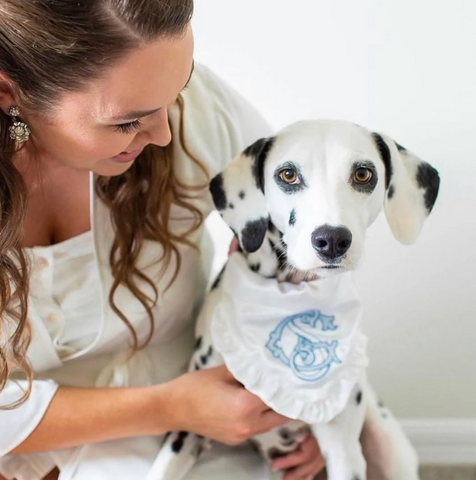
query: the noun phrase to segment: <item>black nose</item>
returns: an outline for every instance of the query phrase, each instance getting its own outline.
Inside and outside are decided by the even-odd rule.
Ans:
[[[352,232],[347,228],[342,226],[334,227],[327,225],[323,225],[314,231],[311,236],[311,241],[314,248],[320,257],[324,260],[334,260],[344,255],[350,247],[352,242]]]

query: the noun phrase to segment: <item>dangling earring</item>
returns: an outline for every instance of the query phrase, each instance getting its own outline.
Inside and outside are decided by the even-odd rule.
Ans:
[[[18,142],[18,143],[22,143],[28,140],[31,132],[28,126],[24,123],[19,121],[18,117],[20,113],[18,106],[10,106],[8,110],[9,115],[13,117],[13,125],[9,128],[10,134],[10,138]]]

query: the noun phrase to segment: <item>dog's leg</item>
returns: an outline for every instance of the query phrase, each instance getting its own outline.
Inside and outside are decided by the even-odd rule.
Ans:
[[[366,464],[359,441],[366,410],[365,385],[360,382],[353,391],[346,407],[340,414],[327,424],[313,426],[313,431],[318,440],[321,451],[326,461],[328,480],[366,480]]]
[[[400,425],[392,414],[378,398],[372,389],[368,387],[368,397],[366,418],[364,424],[361,439],[362,448],[367,462],[368,480],[418,480],[418,458],[411,444]]]
[[[147,475],[146,480],[182,480],[193,466],[202,452],[204,439],[194,434],[186,432],[169,432],[166,437],[160,451]]]
[[[152,468],[149,472],[146,480],[180,480],[185,477],[197,460],[204,448],[208,447],[209,441],[196,434],[187,432],[169,432],[166,437]],[[195,349],[189,364],[189,372],[218,366],[223,364],[222,358],[212,345],[210,323],[213,311],[220,298],[219,290],[213,290],[207,297],[196,323],[196,342]]]

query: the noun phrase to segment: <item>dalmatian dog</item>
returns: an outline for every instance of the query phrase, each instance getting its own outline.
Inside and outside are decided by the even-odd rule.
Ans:
[[[340,121],[319,120],[298,122],[282,130],[274,137],[261,139],[249,147],[212,180],[210,188],[216,208],[239,240],[240,252],[232,255],[206,300],[197,323],[197,345],[189,368],[195,370],[225,364],[237,380],[275,410],[292,419],[289,424],[253,438],[253,442],[268,462],[298,448],[300,436],[307,433],[315,435],[325,458],[329,480],[413,480],[419,479],[417,457],[396,419],[378,398],[366,380],[365,338],[359,328],[360,304],[352,282],[352,273],[361,260],[366,230],[383,209],[394,237],[406,245],[415,241],[436,200],[439,187],[439,175],[435,169],[389,138],[351,123]],[[148,480],[180,480],[194,463],[207,440],[186,432],[172,432],[167,436]]]

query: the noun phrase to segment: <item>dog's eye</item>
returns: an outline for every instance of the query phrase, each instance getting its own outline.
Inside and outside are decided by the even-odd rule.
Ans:
[[[284,169],[279,172],[279,176],[284,183],[288,184],[294,184],[299,183],[298,180],[298,176],[296,171],[292,169],[286,168],[288,169]]]
[[[370,169],[364,167],[360,167],[355,171],[354,176],[355,181],[359,183],[367,183],[372,179],[373,173]]]

